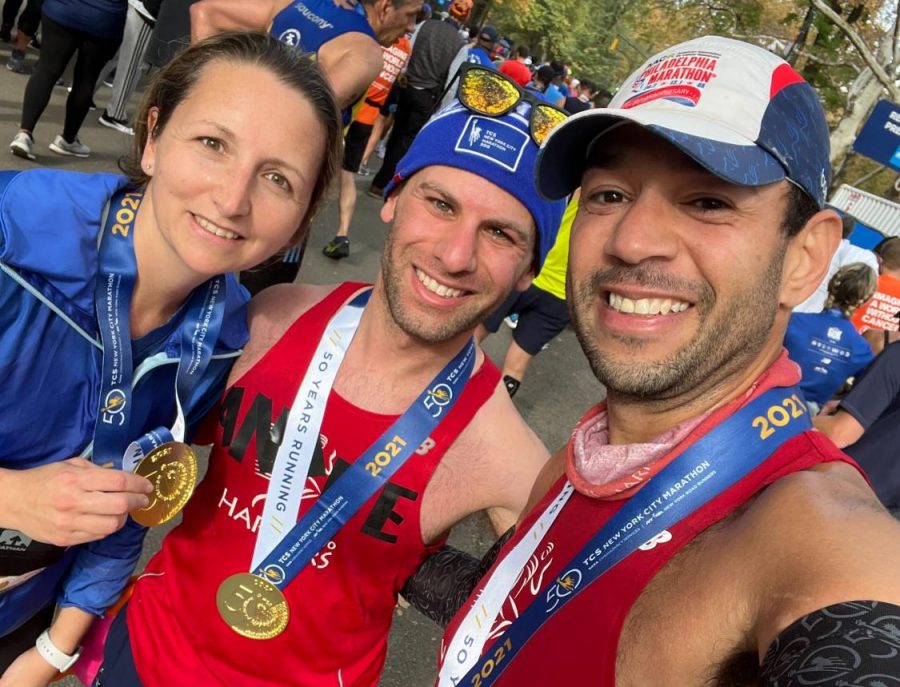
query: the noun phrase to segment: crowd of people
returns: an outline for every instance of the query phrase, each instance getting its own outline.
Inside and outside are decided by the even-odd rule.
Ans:
[[[750,685],[867,684],[900,677],[900,524],[884,506],[900,506],[900,344],[895,321],[868,331],[860,310],[874,295],[888,305],[900,279],[900,237],[867,252],[851,244],[853,223],[828,207],[829,130],[817,93],[789,64],[761,47],[717,35],[693,39],[653,55],[610,94],[587,77],[576,82],[560,61],[539,62],[488,23],[469,28],[472,0],[452,0],[444,18],[421,0],[92,0],[43,0],[38,31],[31,0],[18,21],[11,71],[22,69],[22,41],[38,38],[41,54],[24,88],[22,124],[10,152],[33,160],[36,125],[69,60],[76,59],[63,130],[49,146],[58,155],[89,156],[78,135],[106,66],[115,86],[100,123],[134,139],[120,174],[87,174],[39,167],[0,176],[0,687],[43,687],[72,668],[91,687],[376,685],[383,670],[394,607],[400,595],[446,629],[433,664],[436,685]],[[548,451],[512,402],[534,355],[570,326],[606,398],[587,410],[563,448]],[[322,253],[336,260],[348,257],[358,181],[384,142],[384,158],[369,187],[388,229],[374,284],[306,285],[301,264],[313,220],[336,186],[341,223]],[[448,532],[468,515],[486,511],[498,540],[481,560],[447,545]],[[136,580],[132,578],[147,530],[181,512],[182,518]],[[510,315],[519,318],[501,369],[479,346]],[[191,443],[212,445],[208,472],[198,486]],[[152,71],[133,119],[126,106],[144,71]],[[1,37],[12,36],[18,2],[6,0]]]

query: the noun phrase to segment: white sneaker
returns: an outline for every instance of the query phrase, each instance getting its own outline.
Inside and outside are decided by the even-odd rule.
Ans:
[[[22,158],[35,161],[36,157],[32,152],[34,141],[31,135],[24,131],[19,131],[10,143],[10,151],[15,155]]]
[[[127,121],[118,119],[111,116],[105,111],[98,117],[98,122],[102,125],[125,134],[133,136],[134,132],[133,128],[129,126]]]
[[[91,151],[89,147],[85,145],[77,138],[71,143],[67,142],[61,135],[57,135],[53,141],[49,145],[50,150],[59,154],[84,158],[89,157]]]

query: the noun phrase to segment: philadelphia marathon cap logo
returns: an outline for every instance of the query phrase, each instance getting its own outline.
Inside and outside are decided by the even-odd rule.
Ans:
[[[665,99],[691,108],[698,104],[705,88],[716,76],[720,54],[710,51],[688,50],[663,55],[646,66],[630,85],[631,94],[621,105],[621,109],[629,109],[657,99]]]

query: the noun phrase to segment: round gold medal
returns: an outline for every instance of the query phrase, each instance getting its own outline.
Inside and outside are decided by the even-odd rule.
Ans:
[[[140,524],[149,527],[162,524],[170,520],[181,511],[188,501],[195,487],[198,471],[196,455],[189,445],[179,442],[168,442],[156,448],[141,460],[133,472],[150,480],[154,487],[148,506],[131,513],[132,518]]]
[[[239,573],[226,578],[218,588],[216,600],[219,613],[227,625],[237,633],[247,638],[263,640],[273,638],[282,633],[287,626],[289,617],[289,609],[284,595],[274,584],[259,576],[249,573]]]

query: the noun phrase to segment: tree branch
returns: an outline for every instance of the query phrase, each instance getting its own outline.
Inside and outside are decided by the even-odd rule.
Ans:
[[[757,40],[761,39],[771,41],[775,41],[786,44],[791,43],[793,39],[789,37],[770,34],[758,33],[749,34],[731,33],[730,37],[743,40]]]
[[[830,61],[810,52],[806,50],[799,50],[798,53],[810,60],[823,65],[831,67],[848,67],[858,74],[863,70],[860,66],[850,61]],[[737,39],[748,41],[766,41],[782,43],[786,45],[792,42],[792,38],[760,33],[748,34],[730,33],[730,37]]]
[[[889,92],[893,100],[900,101],[900,90],[892,77],[890,77],[865,44],[857,32],[823,0],[810,0],[815,7],[837,26],[841,29],[860,54],[867,65],[879,81]]]
[[[862,72],[862,68],[856,64],[848,61],[829,61],[805,50],[799,50],[798,54],[805,56],[807,59],[826,66],[833,67],[847,67],[853,70],[857,75]]]
[[[893,66],[896,62],[898,57],[898,51],[900,51],[900,0],[898,0],[897,4],[895,8],[894,28],[891,46],[892,47],[890,59]]]

